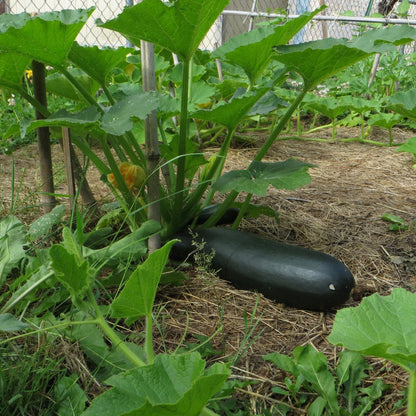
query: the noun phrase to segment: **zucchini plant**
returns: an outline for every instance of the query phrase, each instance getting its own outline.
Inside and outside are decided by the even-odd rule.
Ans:
[[[145,181],[136,189],[130,187],[119,167],[126,162],[146,170],[146,151],[140,144],[142,122],[152,111],[157,111],[162,154],[161,207],[163,237],[167,239],[195,218],[203,207],[210,205],[216,192],[230,192],[224,204],[204,226],[213,225],[233,203],[240,192],[249,193],[233,226],[238,224],[250,206],[251,195],[264,192],[267,180],[264,175],[251,181],[246,181],[253,171],[269,171],[270,184],[279,188],[293,189],[297,187],[296,174],[311,166],[299,161],[293,177],[287,174],[287,163],[267,167],[262,160],[306,94],[324,80],[351,65],[375,53],[388,51],[415,38],[415,30],[410,27],[391,27],[367,32],[352,41],[329,39],[298,45],[287,45],[288,41],[322,9],[317,10],[281,24],[272,22],[232,39],[213,53],[198,51],[198,46],[229,0],[178,0],[167,3],[156,0],[146,0],[126,9],[117,18],[104,22],[98,22],[98,26],[121,33],[134,45],[139,46],[142,40],[155,44],[158,53],[157,62],[158,91],[142,92],[138,62],[139,52],[130,48],[106,49],[79,45],[74,40],[93,10],[67,10],[33,16],[26,14],[0,16],[0,62],[0,85],[27,99],[46,119],[36,121],[24,120],[19,127],[22,134],[40,127],[50,127],[58,135],[56,127],[71,127],[73,141],[97,168],[114,193],[133,230],[146,220],[147,193]],[[275,91],[288,78],[290,70],[298,73],[303,80],[302,89],[272,129],[268,138],[247,170],[221,177],[231,140],[239,124],[247,115],[266,114],[283,105]],[[51,114],[22,87],[20,79],[33,60],[54,68],[54,73],[47,78],[47,89],[74,101],[72,111],[62,110]],[[218,152],[208,160],[193,139],[193,119],[225,127],[226,135]],[[215,60],[222,62],[224,79],[215,74]],[[98,142],[105,156],[101,160],[90,141]],[[145,173],[147,177],[160,174],[157,170]],[[172,53],[179,61],[179,65],[173,65]],[[31,33],[39,33],[35,41]],[[176,117],[176,126],[170,119]]]

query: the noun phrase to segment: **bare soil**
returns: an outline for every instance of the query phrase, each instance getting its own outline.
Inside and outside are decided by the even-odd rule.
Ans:
[[[283,241],[328,253],[345,263],[356,279],[356,290],[344,307],[355,306],[366,296],[376,293],[386,295],[398,286],[416,292],[416,230],[411,226],[409,230],[398,232],[388,231],[389,224],[381,219],[384,213],[395,214],[411,225],[416,217],[416,174],[412,155],[395,151],[396,147],[385,147],[352,142],[341,142],[343,138],[357,137],[359,133],[354,129],[340,128],[337,143],[330,142],[329,132],[320,132],[318,137],[327,141],[299,140],[286,140],[276,142],[264,161],[277,161],[295,157],[318,166],[310,170],[311,183],[295,191],[277,190],[270,188],[266,198],[256,198],[254,202],[265,204],[280,211],[280,224],[266,217],[244,221],[240,228]],[[212,337],[211,343],[216,350],[222,351],[221,359],[226,359],[246,346],[247,350],[233,369],[234,377],[257,382],[240,390],[239,399],[248,403],[252,414],[262,414],[262,406],[269,408],[283,398],[271,392],[272,386],[283,386],[284,374],[277,368],[263,360],[261,356],[275,351],[288,354],[297,346],[309,343],[325,353],[331,366],[336,366],[339,349],[328,343],[326,337],[330,333],[336,310],[323,313],[296,309],[274,302],[252,292],[237,290],[211,273],[194,267],[187,267],[186,272],[190,278],[182,286],[161,288],[157,302],[157,309],[162,326],[155,330],[159,351],[173,350],[182,342],[197,342],[194,335]],[[14,153],[16,189],[20,187],[16,215],[28,223],[40,214],[38,197],[39,177],[36,147],[29,146]],[[404,409],[392,410],[395,402],[403,398],[403,388],[407,385],[406,375],[401,369],[383,360],[367,358],[372,367],[366,386],[379,377],[392,387],[377,404],[371,415],[404,414]],[[11,202],[11,156],[0,155],[0,172],[2,183],[0,190],[0,217],[8,212]],[[264,136],[257,132],[258,141],[249,146],[245,145],[231,149],[225,169],[247,168]],[[92,167],[89,173],[90,185],[98,200],[107,202],[112,197]],[[413,132],[394,129],[394,143],[401,143],[413,136]],[[252,326],[257,322],[250,344],[245,344],[248,323],[252,317]],[[387,143],[387,134],[381,130],[373,130],[372,139]],[[57,166],[62,157],[58,146],[53,150]],[[294,415],[306,414],[304,409],[299,409],[292,403]],[[64,178],[58,188],[65,192]]]

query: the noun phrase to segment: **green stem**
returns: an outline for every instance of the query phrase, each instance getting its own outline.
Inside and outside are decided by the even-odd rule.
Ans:
[[[63,74],[74,86],[81,94],[84,98],[90,105],[94,106],[98,109],[100,113],[104,112],[100,105],[97,102],[69,71],[65,68],[60,68],[60,70]]]
[[[287,123],[290,119],[292,115],[302,101],[306,94],[308,90],[305,84],[304,88],[294,101],[280,120],[276,127],[272,131],[267,140],[259,150],[254,158],[257,161],[261,161],[272,145]]]
[[[103,91],[109,101],[111,105],[114,105],[115,103],[115,101],[111,93],[108,88],[105,84],[100,84]]]
[[[179,139],[178,152],[177,171],[175,187],[175,194],[173,208],[174,217],[180,220],[180,214],[182,210],[184,197],[185,172],[186,164],[186,144],[188,137],[188,102],[189,86],[190,64],[190,59],[183,61],[182,89],[181,102],[180,124]]]
[[[117,334],[108,324],[103,315],[90,288],[87,293],[91,304],[94,308],[96,316],[96,320],[95,322],[101,329],[111,342],[114,347],[119,348],[128,359],[139,368],[147,364],[143,361],[134,353],[128,347],[124,342]]]
[[[98,170],[100,174],[107,174],[111,171],[106,164],[95,154],[88,142],[84,137],[77,137],[75,134],[71,139],[74,144],[78,147],[87,158],[89,158]]]
[[[209,218],[202,226],[202,227],[206,228],[214,226],[218,221],[225,213],[226,211],[231,205],[235,200],[239,193],[239,192],[235,191],[231,191],[229,195],[227,197],[219,207],[217,211],[212,215]]]
[[[386,147],[390,145],[389,144],[372,140],[368,139],[354,138],[347,138],[343,139],[338,139],[339,142],[358,142],[362,143],[369,144]]]
[[[146,331],[145,336],[145,348],[147,359],[149,364],[152,364],[154,360],[153,343],[152,326],[153,324],[152,319],[152,315],[151,313],[145,317],[145,327]]]
[[[250,202],[253,195],[254,194],[248,194],[245,199],[240,209],[237,217],[234,222],[232,226],[233,229],[237,229],[246,212]]]
[[[210,169],[206,175],[204,181],[198,183],[197,187],[188,198],[186,208],[187,206],[187,217],[178,220],[181,220],[173,224],[169,224],[167,232],[168,237],[178,229],[182,227],[191,220],[197,216],[199,208],[200,201],[210,184],[214,183],[221,175],[225,162],[225,156],[227,155],[230,144],[235,131],[235,128],[229,130],[225,139]],[[206,206],[210,204],[215,191],[212,187],[208,192],[204,200],[203,206]],[[215,215],[216,221],[210,225],[213,226],[224,213],[226,209],[222,210],[220,206],[221,215]]]
[[[138,367],[146,366],[146,363],[144,362],[134,353],[128,347],[118,335],[114,331],[107,323],[102,315],[97,317],[97,324],[103,332],[109,339],[114,347],[119,348],[128,359],[134,364]]]
[[[225,127],[221,126],[220,127],[211,139],[205,143],[205,146],[209,146],[213,144],[223,131],[224,131]],[[201,135],[202,137],[202,134]]]
[[[133,134],[125,134],[125,135],[114,138],[119,142],[121,147],[123,148],[125,153],[133,164],[138,165],[144,167],[142,157],[143,153],[140,147],[137,149],[135,145],[137,141]]]
[[[408,416],[412,416],[416,415],[416,371],[412,371],[414,372],[410,372],[410,375],[408,387],[408,397],[407,414]]]
[[[302,135],[302,131],[301,116],[299,108],[296,110],[297,116],[297,132],[298,136],[300,136]]]
[[[24,91],[19,91],[23,98],[27,100],[30,104],[32,104],[35,109],[46,118],[50,116],[50,114],[51,114],[47,108],[43,106],[40,102],[31,95],[27,93]]]
[[[234,129],[230,129],[227,131],[227,135],[220,149],[210,170],[207,175],[208,181],[198,191],[198,201],[202,196],[209,184],[215,183],[221,175],[225,164],[226,156],[228,152],[232,137],[233,137],[236,129],[236,126]],[[205,199],[204,206],[209,205],[212,201],[213,195],[214,197],[215,190],[211,187]]]
[[[138,143],[134,135],[130,130],[122,136],[117,137],[121,145],[124,149],[127,155],[129,156],[132,163],[144,167],[145,165],[145,157],[143,152]],[[108,99],[111,105],[115,105],[116,101],[108,88],[105,84],[101,84],[101,89],[102,87],[104,93]],[[134,153],[133,148],[135,151]]]
[[[211,410],[206,407],[204,407],[200,413],[200,415],[198,416],[218,416],[218,414]]]
[[[365,137],[365,124],[364,113],[360,113],[361,123],[361,138],[364,139]]]
[[[67,322],[39,329],[29,332],[28,332],[4,339],[4,340],[0,341],[0,346],[9,342],[29,336],[38,334],[49,331],[53,329],[57,329],[64,328],[69,326],[78,325],[85,325],[98,324],[98,320],[89,320],[85,321],[77,321]]]
[[[331,127],[332,123],[330,124],[324,125],[312,128],[305,132],[305,134],[308,134],[313,133],[317,131],[325,129]]]

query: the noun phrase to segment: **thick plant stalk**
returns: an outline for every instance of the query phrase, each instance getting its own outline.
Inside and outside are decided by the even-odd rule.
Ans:
[[[190,64],[190,60],[184,60],[183,63],[182,85],[181,106],[179,139],[178,154],[177,171],[175,187],[175,191],[173,209],[173,214],[178,221],[180,221],[180,214],[183,208],[185,179],[186,159],[185,160],[186,152],[186,143],[188,136],[188,104],[189,86]]]
[[[159,175],[160,153],[158,141],[158,128],[156,111],[152,111],[145,119],[145,136],[147,173],[148,177],[147,184],[147,193],[149,206],[148,209],[148,219],[151,220],[161,221],[160,214],[160,180]],[[143,87],[143,91],[151,91],[155,89],[154,45],[148,42],[141,41],[141,55]],[[161,247],[160,233],[149,237],[148,246],[149,254]]]
[[[54,196],[54,187],[50,140],[48,127],[39,127],[37,130],[40,171],[42,186],[42,192],[41,197],[44,213],[50,212],[57,202]],[[45,77],[45,68],[44,64],[36,61],[32,61],[34,95],[34,97],[46,110],[47,106],[46,84]],[[36,108],[35,112],[37,121],[46,117]]]
[[[104,334],[108,337],[111,342],[113,346],[119,348],[126,357],[137,367],[141,367],[147,364],[143,361],[131,350],[128,347],[123,341],[116,333],[108,324],[105,319],[97,303],[91,290],[89,289],[87,293],[91,304],[95,310],[96,318],[92,323],[96,323],[101,329]]]

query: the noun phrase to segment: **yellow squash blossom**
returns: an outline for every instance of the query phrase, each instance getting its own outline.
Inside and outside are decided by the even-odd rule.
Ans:
[[[130,190],[134,187],[137,188],[141,188],[145,180],[145,172],[140,166],[132,164],[128,162],[122,162],[118,167],[121,174],[129,190]],[[117,182],[113,173],[107,174],[107,178],[112,185],[117,188],[118,186]]]
[[[25,74],[27,79],[30,81],[32,80],[33,76],[33,71],[31,70],[25,70]]]

